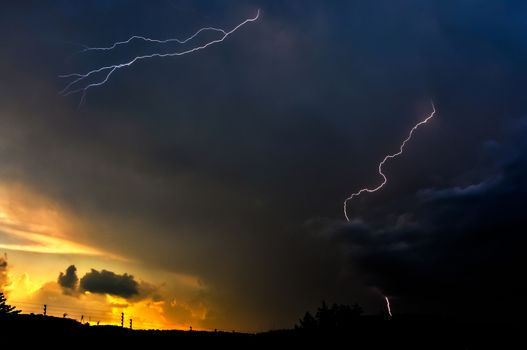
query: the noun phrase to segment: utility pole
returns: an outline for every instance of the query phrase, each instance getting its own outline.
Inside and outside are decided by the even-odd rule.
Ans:
[[[121,315],[121,327],[124,327],[124,312],[122,312]]]
[[[47,306],[48,305],[44,304],[43,315],[46,316],[47,314]]]
[[[132,329],[133,329],[132,326],[132,318],[130,318],[129,323],[129,328]]]

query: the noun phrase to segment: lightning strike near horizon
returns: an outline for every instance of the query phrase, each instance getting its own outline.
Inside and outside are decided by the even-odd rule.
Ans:
[[[387,296],[384,296],[386,304],[387,311],[389,316],[391,317],[393,316],[391,311],[391,307],[389,299]]]
[[[181,44],[185,44],[194,39],[202,33],[208,31],[220,33],[221,37],[189,49],[167,53],[155,53],[137,56],[127,62],[100,67],[83,74],[79,73],[75,73],[59,75],[59,78],[75,78],[70,82],[58,93],[63,96],[67,96],[78,93],[82,93],[80,102],[80,106],[84,101],[88,90],[95,87],[104,85],[110,78],[114,72],[123,68],[129,67],[139,61],[152,58],[161,58],[182,56],[206,49],[210,46],[223,42],[231,35],[247,24],[258,20],[260,16],[260,10],[259,8],[255,16],[245,20],[228,31],[223,29],[211,27],[205,27],[200,29],[192,35],[185,39],[178,39],[174,38],[162,40],[149,38],[144,36],[139,36],[135,35],[126,40],[116,42],[108,47],[87,47],[78,53],[93,51],[111,51],[119,46],[128,44],[135,40],[139,40],[152,43],[163,44],[174,42]],[[74,87],[89,78],[92,78],[99,73],[103,74],[101,78],[82,87]]]
[[[385,156],[383,160],[379,163],[378,168],[378,172],[381,176],[383,180],[377,187],[371,188],[363,188],[356,192],[352,194],[344,200],[343,207],[344,215],[347,221],[350,222],[350,219],[347,212],[347,203],[364,192],[371,193],[375,192],[381,189],[387,182],[387,178],[383,171],[383,165],[390,159],[396,158],[402,154],[406,145],[411,139],[415,131],[421,126],[427,123],[431,119],[435,116],[436,112],[435,106],[432,100],[431,104],[432,106],[432,112],[428,116],[428,117],[416,124],[410,131],[408,137],[404,140],[400,146],[399,151],[396,153]],[[389,301],[388,304],[389,307]]]

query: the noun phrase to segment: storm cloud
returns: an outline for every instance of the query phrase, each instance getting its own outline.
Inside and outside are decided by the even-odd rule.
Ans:
[[[527,290],[521,278],[527,260],[523,251],[527,241],[524,231],[525,215],[520,209],[527,200],[527,188],[525,180],[527,176],[527,144],[522,136],[527,130],[526,126],[518,128],[503,145],[493,142],[491,150],[494,154],[494,166],[486,176],[474,184],[440,189],[424,189],[416,193],[414,207],[399,216],[405,219],[398,224],[380,228],[357,223],[340,227],[333,238],[350,249],[350,260],[363,271],[367,283],[393,298],[392,305],[407,311],[450,314],[460,317],[498,317],[504,319],[517,318],[527,310],[522,300]],[[490,152],[487,147],[483,153]]]
[[[48,198],[75,217],[74,240],[134,260],[151,269],[198,277],[204,291],[200,300],[209,309],[203,324],[252,330],[291,326],[302,313],[323,301],[362,304],[367,312],[377,312],[384,306],[380,292],[394,297],[394,311],[425,310],[451,300],[470,309],[486,298],[518,293],[518,252],[524,241],[515,226],[521,224],[523,158],[492,160],[480,148],[484,143],[491,153],[511,134],[504,129],[526,114],[525,93],[527,46],[527,4],[519,1],[445,2],[428,0],[330,1],[299,0],[230,2],[173,0],[154,7],[142,1],[6,1],[0,14],[0,30],[15,34],[5,37],[0,52],[0,181],[21,183]],[[78,109],[78,96],[63,97],[57,94],[67,83],[57,78],[60,73],[85,72],[106,58],[100,55],[74,55],[84,44],[104,45],[136,33],[165,38],[210,24],[227,28],[252,15],[261,7],[262,19],[203,54],[145,62],[116,74],[106,86],[90,90],[85,104]],[[343,224],[342,202],[350,192],[379,181],[376,171],[379,159],[396,148],[411,126],[429,112],[431,98],[439,111],[434,121],[416,135],[404,156],[386,167],[390,180],[384,191],[355,200],[350,211],[355,224]],[[140,294],[138,283],[131,275],[93,270],[80,280],[80,289],[130,298]],[[117,60],[132,53],[123,49],[109,58]]]
[[[125,298],[130,298],[139,295],[139,283],[135,280],[133,276],[126,273],[120,275],[108,270],[104,270],[98,271],[92,268],[91,271],[85,274],[80,280],[80,290],[100,294],[108,294]]]
[[[79,279],[76,272],[77,268],[73,265],[71,265],[67,268],[65,273],[61,272],[60,273],[57,280],[58,284],[63,288],[64,293],[69,294],[70,294],[76,290],[78,285]]]

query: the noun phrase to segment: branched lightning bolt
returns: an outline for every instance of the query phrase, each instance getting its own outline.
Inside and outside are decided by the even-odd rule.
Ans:
[[[384,296],[386,304],[387,311],[389,316],[392,317],[391,307],[389,299],[387,296]]]
[[[429,120],[433,118],[436,113],[436,109],[432,100],[432,111],[427,118],[423,120],[418,123],[411,129],[407,138],[401,144],[398,152],[393,154],[388,155],[379,163],[378,168],[378,172],[381,176],[383,180],[377,187],[373,188],[364,188],[352,194],[344,201],[343,206],[344,213],[345,217],[348,222],[350,221],[347,211],[347,203],[364,192],[371,193],[375,192],[381,189],[387,182],[387,178],[383,171],[383,167],[386,162],[390,159],[396,158],[402,154],[406,145],[411,139],[415,131],[422,125],[426,124]]]
[[[128,44],[134,41],[143,41],[153,43],[164,44],[171,43],[175,42],[179,44],[185,44],[195,38],[200,34],[207,31],[216,32],[226,35],[229,33],[223,29],[211,27],[206,27],[200,29],[188,38],[184,39],[171,38],[163,40],[157,39],[153,39],[148,37],[135,35],[124,41],[120,41],[116,42],[110,46],[106,47],[85,47],[80,53],[92,51],[109,51],[114,49],[119,46]]]
[[[257,21],[260,16],[260,10],[258,10],[256,15],[243,21],[232,29],[228,31],[221,29],[210,27],[206,27],[199,30],[191,36],[183,40],[177,39],[169,39],[163,40],[153,39],[142,36],[133,36],[126,40],[117,42],[110,46],[106,47],[88,47],[80,52],[95,51],[109,51],[121,45],[125,45],[135,40],[141,40],[149,42],[164,44],[164,43],[175,42],[184,44],[195,38],[201,33],[207,31],[214,31],[222,34],[220,38],[208,42],[199,46],[186,50],[167,53],[156,53],[138,56],[135,57],[129,61],[124,63],[115,64],[94,69],[84,74],[78,73],[59,75],[60,78],[74,78],[59,94],[65,96],[78,93],[82,93],[80,103],[81,105],[85,99],[88,90],[95,87],[103,85],[108,81],[114,72],[123,68],[129,67],[139,61],[151,58],[160,58],[182,56],[203,50],[212,45],[220,43],[228,38],[232,34],[248,23]],[[88,84],[83,87],[75,88],[76,85],[93,76],[98,73],[103,73],[101,80]]]

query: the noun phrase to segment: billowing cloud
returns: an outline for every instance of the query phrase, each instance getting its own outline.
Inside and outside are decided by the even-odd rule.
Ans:
[[[125,298],[130,298],[139,295],[139,284],[132,275],[125,273],[121,275],[115,273],[104,269],[100,271],[93,269],[84,275],[80,280],[80,290],[98,294],[108,294]]]
[[[63,289],[66,294],[70,294],[76,290],[79,279],[76,273],[77,269],[75,265],[71,265],[67,268],[65,273],[61,272],[60,273],[57,281],[58,283]]]

